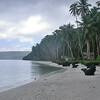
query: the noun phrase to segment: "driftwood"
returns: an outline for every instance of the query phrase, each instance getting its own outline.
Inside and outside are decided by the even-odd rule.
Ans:
[[[92,66],[89,68],[84,68],[80,69],[86,74],[84,75],[94,75],[94,74],[96,70],[96,68],[94,64],[93,66]]]
[[[72,66],[72,68],[76,68],[80,65],[77,65],[73,63]]]

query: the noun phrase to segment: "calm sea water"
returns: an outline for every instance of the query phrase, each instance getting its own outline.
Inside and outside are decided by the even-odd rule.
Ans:
[[[61,68],[58,68],[46,65],[33,63],[32,61],[15,60],[14,60],[0,60],[0,92],[3,91],[19,86],[25,84],[36,80],[42,76],[46,74],[50,74],[50,73],[58,70]]]

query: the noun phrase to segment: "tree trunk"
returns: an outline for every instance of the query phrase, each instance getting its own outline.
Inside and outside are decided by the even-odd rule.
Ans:
[[[99,58],[99,46],[98,39],[98,35],[96,33],[96,38],[97,48],[97,52]]]
[[[78,21],[77,18],[77,14],[76,16],[76,20],[77,22]],[[77,29],[78,27],[78,23],[76,22],[77,23]]]
[[[68,40],[67,42],[68,46],[72,57],[73,60],[74,58],[71,46],[70,45]]]
[[[57,46],[57,60],[58,58],[58,44]]]
[[[51,49],[52,59],[52,60],[56,60],[56,52],[54,48],[54,47],[51,46],[50,51]]]
[[[65,51],[65,47],[63,45],[63,58],[65,56],[64,53]]]
[[[92,42],[93,52],[93,59],[95,59],[95,48],[93,39],[92,38]]]
[[[82,58],[83,58],[83,53],[81,44],[80,40],[79,29],[78,32],[78,36],[79,46]],[[76,16],[76,22],[77,20],[77,14]],[[77,24],[77,29],[78,27],[78,22]]]
[[[99,56],[100,54],[100,39],[99,41]]]
[[[88,38],[86,41],[87,49],[87,56],[90,61],[90,46]]]

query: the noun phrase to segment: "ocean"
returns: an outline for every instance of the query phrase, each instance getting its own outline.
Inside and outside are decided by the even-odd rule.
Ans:
[[[30,82],[38,80],[40,78],[45,75],[49,74],[53,72],[57,72],[56,71],[61,69],[56,67],[55,67],[42,64],[37,64],[31,61],[17,60],[0,60],[0,92],[13,88],[20,86],[24,84],[26,84]]]

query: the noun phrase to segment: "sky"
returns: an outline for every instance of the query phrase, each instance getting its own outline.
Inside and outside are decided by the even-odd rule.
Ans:
[[[34,46],[38,43],[40,43],[41,39],[42,39],[47,35],[49,35],[61,26],[70,22],[71,24],[75,24],[75,20],[74,16],[71,16],[69,10],[70,5],[76,1],[78,0],[0,0],[0,51],[31,51],[32,46],[34,45]],[[88,3],[91,3],[93,6],[97,0],[88,0]]]

